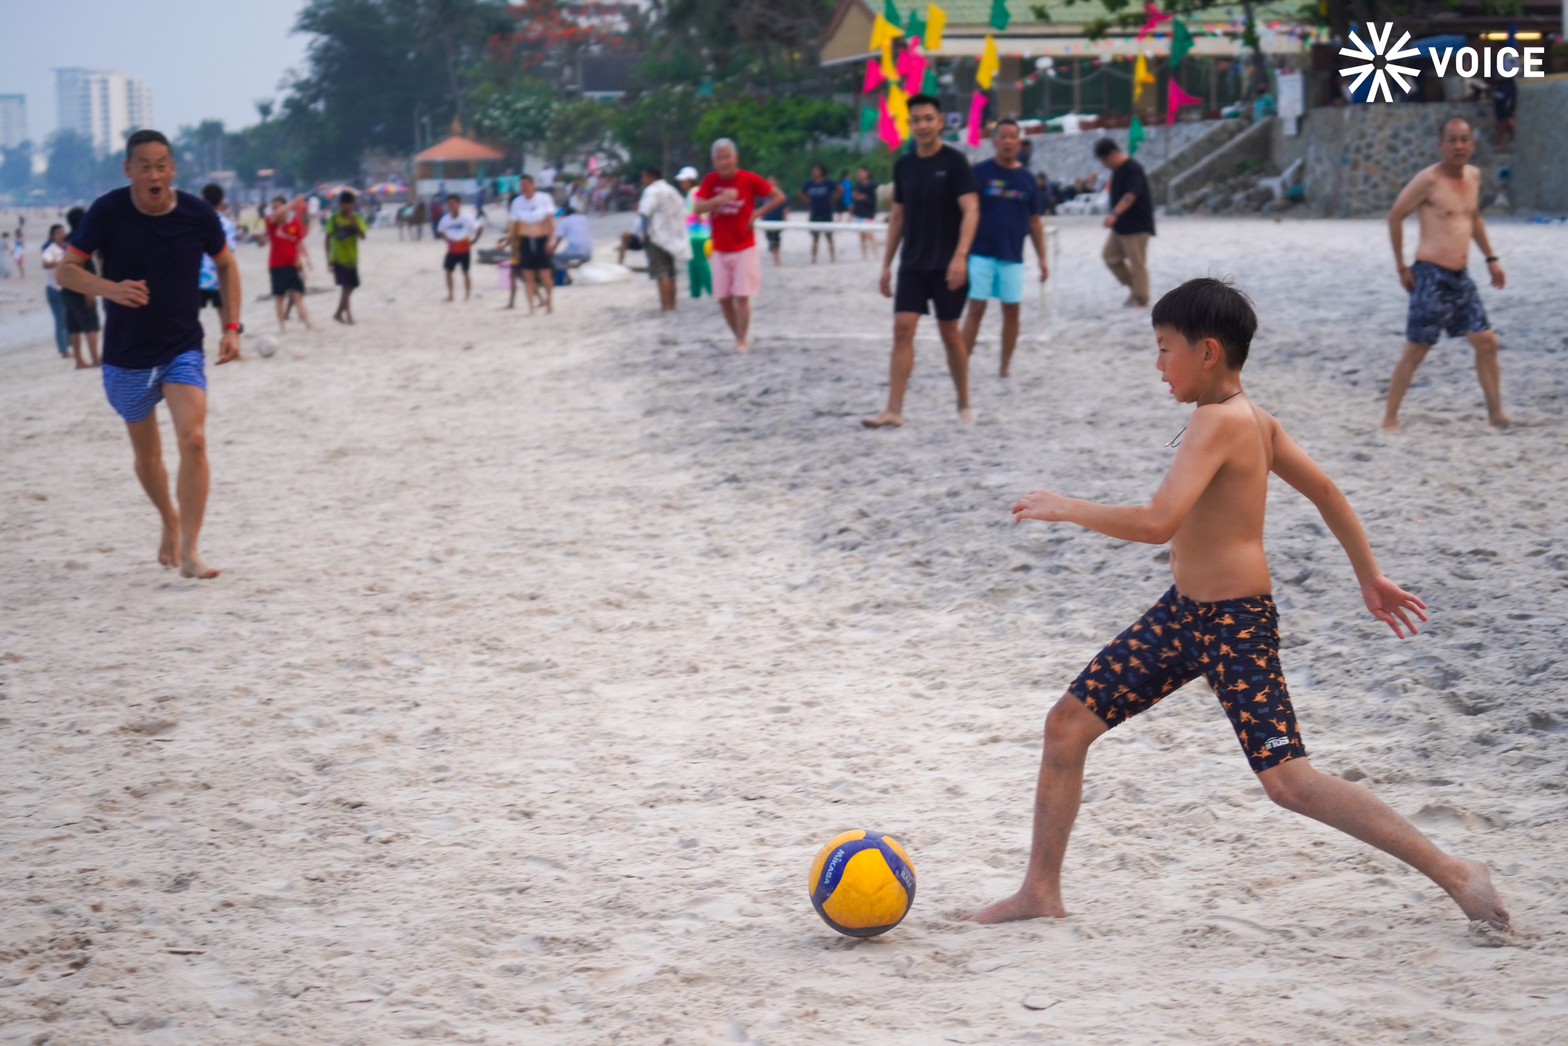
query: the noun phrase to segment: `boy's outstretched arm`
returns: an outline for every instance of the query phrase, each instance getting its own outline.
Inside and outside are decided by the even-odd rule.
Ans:
[[[1313,459],[1289,437],[1277,420],[1272,419],[1274,427],[1273,444],[1274,449],[1273,472],[1312,502],[1349,557],[1359,583],[1365,604],[1371,613],[1390,627],[1398,638],[1416,634],[1417,628],[1412,617],[1428,620],[1425,603],[1381,574],[1363,527],[1348,501],[1333,481]]]
[[[1121,540],[1158,544],[1169,542],[1224,462],[1229,442],[1235,435],[1234,422],[1226,423],[1216,411],[1200,406],[1193,414],[1171,468],[1152,499],[1145,505],[1113,506],[1066,497],[1050,490],[1030,490],[1012,508],[1015,523],[1030,520],[1072,523]]]

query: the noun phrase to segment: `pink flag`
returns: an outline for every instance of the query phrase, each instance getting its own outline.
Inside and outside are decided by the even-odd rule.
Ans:
[[[876,90],[885,80],[878,61],[874,59],[868,59],[867,64],[863,89],[863,94],[869,94]]]
[[[1159,22],[1170,19],[1172,14],[1160,11],[1155,3],[1149,2],[1146,7],[1147,22],[1137,35],[1137,40],[1141,41],[1147,36],[1156,31]]]
[[[896,152],[903,143],[903,139],[899,132],[897,122],[889,111],[886,98],[883,98],[881,106],[879,120],[879,136],[889,149]]]
[[[927,60],[920,52],[917,45],[912,44],[904,50],[899,59],[897,68],[905,85],[914,85],[915,90],[923,83]]]
[[[982,129],[983,114],[987,98],[983,92],[975,91],[972,96],[968,129],[968,144],[972,147],[978,146],[983,138]]]
[[[1173,77],[1168,83],[1168,123],[1174,123],[1182,106],[1198,104],[1202,104],[1202,99],[1189,94],[1185,91]]]

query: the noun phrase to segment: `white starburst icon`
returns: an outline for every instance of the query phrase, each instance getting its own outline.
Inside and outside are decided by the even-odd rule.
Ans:
[[[1417,48],[1406,48],[1411,36],[1405,31],[1390,50],[1387,45],[1394,28],[1393,23],[1383,24],[1380,33],[1377,23],[1368,23],[1367,28],[1372,47],[1368,48],[1352,29],[1349,37],[1355,48],[1345,47],[1339,48],[1339,55],[1359,60],[1363,63],[1338,69],[1340,76],[1355,76],[1350,87],[1351,94],[1357,91],[1368,77],[1372,77],[1372,86],[1368,96],[1368,101],[1377,101],[1380,91],[1385,101],[1393,101],[1387,78],[1391,75],[1399,84],[1402,91],[1408,93],[1419,70],[1411,66],[1393,64],[1396,60],[1418,57],[1421,53]],[[1382,68],[1375,63],[1377,58],[1384,58]]]

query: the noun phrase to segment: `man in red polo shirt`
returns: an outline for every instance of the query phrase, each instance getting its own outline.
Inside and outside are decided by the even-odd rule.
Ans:
[[[753,230],[756,211],[785,202],[785,194],[760,176],[739,167],[737,145],[730,139],[722,138],[715,141],[710,152],[714,167],[696,191],[693,210],[698,215],[711,215],[713,253],[712,258],[713,294],[717,297],[726,320],[736,338],[736,351],[749,351],[750,301],[761,289],[761,264]],[[757,200],[765,201],[760,209]]]

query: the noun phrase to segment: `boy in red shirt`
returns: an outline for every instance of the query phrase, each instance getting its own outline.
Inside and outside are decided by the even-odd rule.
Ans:
[[[302,200],[291,206],[282,196],[273,199],[274,209],[267,217],[266,226],[269,243],[269,272],[280,332],[284,331],[287,306],[291,301],[308,330],[314,330],[305,308],[304,299],[305,290],[300,271],[300,247],[307,233],[300,216],[304,208]]]
[[[695,193],[693,209],[697,215],[711,215],[713,292],[718,299],[726,320],[736,339],[736,351],[749,351],[750,301],[761,289],[761,266],[753,229],[759,199],[765,201],[761,209],[767,211],[785,202],[786,194],[756,174],[739,168],[737,147],[731,139],[721,138],[712,145],[711,155],[715,170],[708,174]]]

